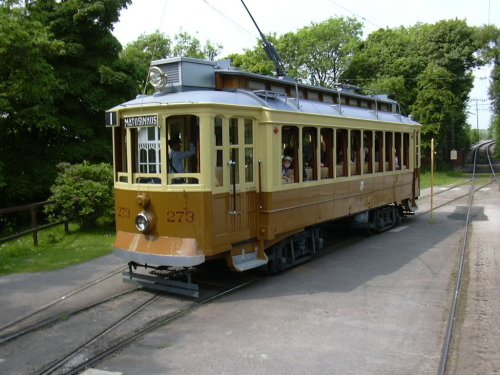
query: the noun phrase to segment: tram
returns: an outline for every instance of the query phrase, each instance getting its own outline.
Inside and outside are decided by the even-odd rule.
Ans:
[[[228,61],[213,62],[184,57],[153,60],[150,77],[156,92],[151,95],[141,95],[106,112],[106,125],[112,128],[116,214],[116,240],[113,250],[130,265],[125,278],[155,287],[172,289],[173,278],[162,276],[160,272],[174,269],[184,271],[213,259],[224,259],[233,270],[242,271],[266,265],[273,274],[311,257],[322,247],[321,224],[350,216],[355,224],[377,233],[398,224],[402,215],[412,212],[420,192],[420,154],[421,126],[411,118],[401,114],[397,102],[383,95],[362,95],[348,87],[331,89],[302,84],[287,78],[258,75],[233,68]],[[188,277],[184,294],[198,295]],[[139,273],[141,266],[154,269],[156,275]]]

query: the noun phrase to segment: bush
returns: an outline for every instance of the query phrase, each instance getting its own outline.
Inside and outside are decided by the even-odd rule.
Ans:
[[[52,195],[49,199],[54,204],[46,205],[45,212],[51,221],[59,221],[63,220],[74,221],[80,224],[84,228],[90,228],[96,226],[97,221],[106,222],[112,222],[114,218],[113,171],[112,165],[104,163],[94,165],[84,162],[83,164],[71,165],[68,163],[61,163],[57,165],[58,175],[54,183],[51,188]]]

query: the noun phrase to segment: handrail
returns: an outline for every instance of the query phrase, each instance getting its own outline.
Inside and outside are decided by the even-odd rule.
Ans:
[[[22,231],[2,238],[0,238],[0,244],[10,241],[31,233],[33,237],[33,244],[35,247],[38,246],[38,231],[50,228],[59,225],[64,224],[66,234],[69,230],[68,224],[69,225],[68,221],[60,221],[55,223],[51,223],[42,225],[38,225],[37,218],[37,208],[53,203],[53,201],[42,201],[25,205],[6,208],[0,209],[0,215],[10,213],[14,213],[26,211],[31,211],[31,229]]]

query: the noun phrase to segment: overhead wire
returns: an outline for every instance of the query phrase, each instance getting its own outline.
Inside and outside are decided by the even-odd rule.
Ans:
[[[167,4],[167,0],[164,0],[164,2],[161,14],[159,28],[158,26],[158,30],[161,30],[163,24],[164,16]],[[157,52],[158,48],[158,44],[159,38],[156,38],[151,57],[150,64],[150,69],[151,67],[152,61],[153,61]],[[143,96],[146,92],[148,83],[149,73],[149,68],[148,70],[143,89]]]
[[[228,16],[211,4],[206,0],[201,0],[214,11],[227,21],[229,22],[238,29],[241,33],[255,41],[255,37],[254,33],[251,32],[242,26],[238,23],[234,21],[234,19]]]
[[[360,15],[359,15],[347,8],[342,5],[339,4],[332,0],[327,0],[331,3],[340,8],[350,13],[356,17],[357,18],[359,18],[374,26],[378,28],[384,28],[372,22],[366,18]]]

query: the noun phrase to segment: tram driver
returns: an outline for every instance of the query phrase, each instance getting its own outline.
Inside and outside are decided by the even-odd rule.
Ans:
[[[182,142],[179,137],[172,137],[168,142],[171,149],[169,156],[169,173],[186,173],[183,163],[184,159],[188,158],[196,154],[196,150],[195,145],[191,142],[189,142],[189,151],[181,151],[181,146]],[[175,179],[175,182],[173,179],[173,183],[179,183],[184,181],[177,181],[179,180],[185,180],[183,179]]]

